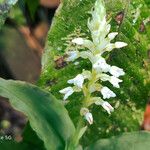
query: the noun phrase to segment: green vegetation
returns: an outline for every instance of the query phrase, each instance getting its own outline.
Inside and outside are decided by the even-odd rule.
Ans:
[[[66,45],[67,39],[69,36],[73,38],[78,36],[85,37],[90,35],[87,26],[87,21],[90,16],[90,10],[94,7],[95,0],[63,0],[56,13],[50,30],[48,34],[45,50],[42,61],[42,72],[39,80],[36,86],[22,82],[0,79],[0,95],[9,99],[12,106],[16,109],[24,113],[28,117],[31,127],[30,129],[32,132],[25,130],[24,135],[26,135],[22,143],[18,144],[14,143],[9,143],[15,145],[17,150],[19,150],[21,144],[26,149],[33,147],[42,150],[46,148],[48,150],[67,150],[82,149],[80,145],[87,150],[98,150],[102,149],[111,150],[119,150],[130,149],[147,150],[149,147],[150,134],[146,132],[132,132],[133,131],[138,131],[142,122],[144,110],[149,97],[150,81],[149,77],[150,73],[149,60],[148,52],[150,48],[150,25],[148,21],[150,10],[150,4],[149,0],[136,0],[132,1],[128,0],[105,0],[105,3],[107,11],[107,18],[112,26],[111,31],[119,33],[115,40],[127,42],[128,46],[120,50],[118,49],[114,50],[110,55],[106,55],[107,61],[111,64],[123,68],[126,74],[122,78],[123,82],[120,89],[113,89],[118,97],[110,99],[110,103],[115,107],[115,111],[109,116],[102,108],[94,107],[91,108],[94,119],[94,124],[88,127],[79,144],[79,138],[74,141],[77,123],[80,117],[79,110],[80,110],[83,97],[81,93],[78,93],[70,96],[69,101],[65,106],[62,101],[63,97],[58,91],[67,86],[67,80],[73,78],[79,73],[81,73],[83,68],[89,69],[91,64],[84,60],[79,59],[80,65],[65,62],[65,51],[68,47]],[[0,17],[0,26],[2,25],[8,11],[5,12]],[[117,136],[110,139],[100,140],[104,138],[109,138],[113,136]],[[35,140],[29,139],[34,134]],[[12,149],[12,146],[2,149]],[[85,128],[80,133],[81,136]],[[4,141],[3,146],[7,145]],[[127,134],[123,132],[131,132]],[[43,142],[45,147],[43,149]],[[35,142],[37,140],[39,143]]]

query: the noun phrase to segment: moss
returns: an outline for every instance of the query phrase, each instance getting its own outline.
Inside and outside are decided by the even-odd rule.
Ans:
[[[104,112],[102,108],[95,106],[91,108],[93,113],[94,119],[94,124],[90,126],[82,141],[83,145],[89,144],[98,139],[104,137],[108,137],[114,135],[120,134],[122,132],[139,130],[141,121],[142,121],[143,113],[148,97],[149,89],[150,87],[147,68],[143,67],[143,62],[147,57],[148,44],[150,41],[148,40],[150,35],[150,27],[146,25],[146,33],[139,33],[139,27],[140,23],[143,17],[146,18],[149,14],[148,5],[150,1],[137,0],[136,3],[123,0],[105,0],[107,11],[108,16],[112,17],[111,22],[112,27],[112,31],[118,31],[119,34],[116,40],[120,40],[129,43],[128,47],[120,50],[114,50],[108,58],[109,63],[115,65],[119,66],[125,70],[126,74],[123,78],[123,82],[121,85],[121,89],[119,90],[113,89],[117,94],[117,99],[111,99],[110,102],[113,106],[118,100],[120,103],[120,105],[110,117]],[[58,91],[63,88],[67,86],[66,81],[81,72],[83,68],[89,68],[91,64],[86,61],[80,60],[80,65],[75,66],[73,63],[66,64],[68,65],[63,68],[59,69],[55,69],[54,56],[63,56],[66,48],[62,39],[66,37],[77,29],[82,28],[81,33],[82,32],[88,35],[87,20],[90,16],[89,12],[93,6],[95,0],[64,0],[61,5],[57,12],[53,21],[53,24],[50,30],[47,38],[47,42],[43,59],[43,67],[42,74],[39,81],[39,85],[44,88],[48,90],[54,94],[58,99],[62,100],[62,95],[60,95]],[[70,102],[66,106],[69,112],[69,113],[75,124],[77,124],[80,106],[82,102],[82,93],[76,94],[70,97]],[[140,18],[134,26],[132,22],[133,18],[131,11],[136,9],[141,2],[145,8],[141,10]],[[115,19],[117,14],[123,10],[125,14],[122,24],[118,24]],[[56,81],[51,85],[49,85],[50,81]]]

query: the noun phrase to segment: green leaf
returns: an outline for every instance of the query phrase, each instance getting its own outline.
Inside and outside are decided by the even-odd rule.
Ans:
[[[11,104],[15,109],[24,113],[28,118],[30,122],[30,124],[33,129],[44,143],[47,150],[63,149],[65,145],[73,134],[74,134],[75,129],[73,124],[69,117],[67,112],[63,105],[50,94],[33,85],[22,82],[9,80],[9,81],[0,78],[0,95],[4,97],[8,98]]]
[[[28,147],[28,145],[24,143],[18,143],[13,141],[1,140],[0,143],[0,149],[3,150],[26,150],[30,148],[32,147]]]
[[[126,133],[119,136],[113,137],[109,139],[104,139],[98,140],[98,141],[87,148],[85,149],[88,150],[148,150],[150,146],[150,133],[146,132],[132,132],[134,133],[130,132],[132,133]]]
[[[36,150],[38,147],[38,150],[45,150],[43,141],[40,139],[39,138],[34,130],[31,128],[30,123],[27,123],[27,124],[23,132],[23,136],[22,134],[23,138],[23,143],[27,143],[29,145],[33,145],[31,146],[35,148],[36,146]]]
[[[117,107],[110,117],[101,107],[94,106],[91,110],[95,121],[93,125],[88,128],[82,142],[85,145],[94,141],[100,138],[108,137],[128,131],[138,131],[142,122],[143,114],[149,95],[150,84],[149,75],[150,71],[148,55],[147,54],[149,48],[150,38],[150,26],[148,23],[144,25],[144,30],[141,23],[147,18],[149,17],[150,11],[150,5],[149,0],[138,0],[134,1],[126,0],[105,0],[108,19],[112,18],[110,23],[112,27],[110,31],[120,32],[115,41],[123,41],[129,44],[128,46],[122,49],[114,50],[108,58],[108,62],[112,65],[115,65],[124,69],[126,74],[122,79],[123,81],[120,89],[112,89],[117,95],[117,97],[110,100],[110,103],[114,106],[119,104],[119,107]],[[47,41],[43,58],[43,67],[42,74],[39,81],[39,85],[49,91],[59,99],[62,99],[62,95],[57,92],[67,86],[67,80],[73,78],[84,69],[89,69],[91,64],[86,61],[79,59],[81,65],[74,65],[74,63],[69,63],[63,62],[59,64],[59,69],[56,59],[57,58],[65,55],[65,51],[66,47],[64,38],[74,33],[76,37],[81,35],[75,30],[77,29],[81,31],[81,33],[85,33],[85,36],[90,36],[87,27],[87,19],[91,16],[89,13],[93,6],[96,0],[63,0],[55,15],[51,28],[48,34]],[[83,98],[83,94],[75,93],[68,99],[70,100],[66,107],[69,111],[70,115],[76,125],[78,122],[79,110],[80,110]],[[139,15],[135,24],[132,23],[134,18],[133,14],[142,3]],[[124,14],[123,19],[119,22],[118,18],[122,15]]]
[[[33,1],[29,0],[25,0],[25,1],[27,5],[32,19],[34,20],[34,17],[36,12],[39,5],[39,0],[35,0]]]
[[[44,148],[40,147],[37,146],[39,145],[35,145],[35,144],[24,141],[18,143],[18,142],[11,140],[2,140],[1,138],[0,145],[0,149],[3,150],[30,150],[28,149],[37,150],[46,150]],[[30,139],[32,137],[31,135]]]

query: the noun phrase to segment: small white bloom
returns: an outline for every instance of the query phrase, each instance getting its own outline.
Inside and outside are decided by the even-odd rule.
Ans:
[[[116,97],[116,94],[108,88],[107,87],[103,87],[101,90],[102,96],[103,94],[103,99],[108,99],[112,97]]]
[[[120,88],[119,83],[123,81],[113,76],[111,76],[109,80],[109,81],[114,87],[119,88]]]
[[[97,75],[97,79],[99,79],[99,78],[103,81],[109,81],[110,80],[110,76],[106,74],[102,73]]]
[[[93,51],[94,49],[94,43],[92,41],[85,39],[83,41],[83,46]]]
[[[124,70],[120,68],[115,66],[111,66],[110,70],[109,71],[112,75],[116,77],[122,76],[126,73],[123,71]]]
[[[66,61],[73,61],[78,58],[78,53],[80,52],[76,51],[68,51],[67,53],[68,55],[68,59],[67,57]]]
[[[108,51],[109,52],[115,48],[115,44],[114,43],[110,43],[106,45],[105,51]]]
[[[91,126],[92,123],[93,125],[93,117],[91,113],[89,112],[85,114],[85,118]]]
[[[115,38],[118,33],[119,32],[111,32],[113,33],[109,33],[108,36],[109,39],[112,40]]]
[[[115,42],[115,48],[121,48],[127,46],[127,43],[123,42]]]
[[[113,113],[114,109],[107,101],[103,101],[101,104],[101,106],[109,113],[107,114],[111,114],[112,111]]]
[[[76,38],[71,41],[74,43],[80,45],[82,45],[84,42],[83,38]]]
[[[69,96],[73,94],[74,91],[72,87],[69,87],[65,88],[59,91],[60,93],[65,94],[64,96],[64,100],[66,100]]]
[[[92,115],[87,108],[81,108],[80,112],[81,116],[84,116],[86,120],[87,120],[90,125],[93,124],[93,116]]]
[[[69,84],[73,84],[78,87],[81,88],[82,88],[84,82],[84,78],[82,74],[78,74],[75,78],[68,80],[68,81]]]
[[[79,56],[85,59],[87,59],[87,58],[91,61],[92,61],[93,55],[90,51],[81,51],[79,54]]]
[[[97,70],[98,71],[104,72],[108,72],[110,68],[110,65],[107,64],[104,58],[100,57],[99,57],[98,61],[95,61],[97,62],[93,64],[93,68]]]

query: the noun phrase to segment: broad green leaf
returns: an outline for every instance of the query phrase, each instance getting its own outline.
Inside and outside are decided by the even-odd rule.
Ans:
[[[18,0],[7,0],[3,1],[0,1],[0,30],[1,28],[4,23],[8,13],[12,6],[15,5]]]
[[[31,128],[30,123],[27,123],[27,124],[23,132],[23,136],[22,134],[23,138],[23,143],[27,143],[28,145],[32,145],[32,147],[35,147],[39,149],[37,150],[45,150],[43,141],[40,139],[39,138],[34,130]]]
[[[28,149],[37,150],[46,150],[40,147],[37,146],[39,145],[35,145],[32,143],[22,141],[24,142],[18,142],[11,140],[7,140],[1,139],[0,142],[0,149],[3,150],[30,150]]]
[[[74,133],[75,129],[73,124],[69,117],[67,112],[63,105],[58,101],[50,94],[33,85],[22,82],[9,80],[8,81],[0,78],[0,95],[4,97],[8,98],[12,106],[17,110],[22,112],[28,117],[30,124],[33,129],[44,143],[47,150],[63,149],[65,144],[67,143],[69,139]]]
[[[0,149],[3,150],[26,150],[30,148],[32,147],[28,147],[28,145],[24,143],[18,143],[13,141],[5,140],[1,140],[0,143]]]
[[[150,146],[150,133],[146,132],[133,132],[129,133],[126,133],[119,136],[113,137],[109,139],[103,139],[99,140],[87,148],[85,149],[88,150],[148,150]]]
[[[150,5],[149,0],[137,0],[133,1],[127,0],[105,0],[107,12],[107,17],[112,19],[110,23],[112,26],[111,31],[115,31],[120,32],[116,39],[128,43],[128,46],[119,50],[114,50],[108,58],[109,63],[125,69],[126,75],[122,78],[123,82],[120,89],[112,89],[117,95],[117,97],[110,100],[110,104],[117,107],[110,117],[101,107],[94,106],[91,110],[94,118],[94,124],[89,127],[82,141],[83,145],[90,143],[100,138],[108,137],[119,134],[122,132],[133,131],[139,130],[142,120],[144,111],[149,95],[150,84],[149,75],[150,67],[147,52],[148,52],[150,40],[150,26],[147,22],[143,27],[142,22],[149,18],[150,10]],[[69,63],[63,62],[62,56],[64,56],[66,47],[64,38],[74,33],[76,36],[80,36],[82,32],[86,36],[90,36],[87,27],[87,21],[90,16],[90,12],[96,0],[63,0],[55,15],[51,28],[48,34],[47,41],[43,58],[43,67],[42,74],[39,81],[39,85],[49,91],[59,99],[62,99],[62,95],[57,92],[67,86],[67,80],[75,77],[79,73],[81,73],[83,68],[88,70],[90,67],[90,63],[79,59],[81,65],[74,65],[74,63]],[[78,93],[73,95],[68,99],[70,100],[66,107],[68,110],[75,124],[78,124],[78,118],[83,96],[83,95]],[[135,23],[133,23],[134,17],[133,12],[136,13],[139,6],[140,12]],[[60,61],[55,61],[60,57]]]

